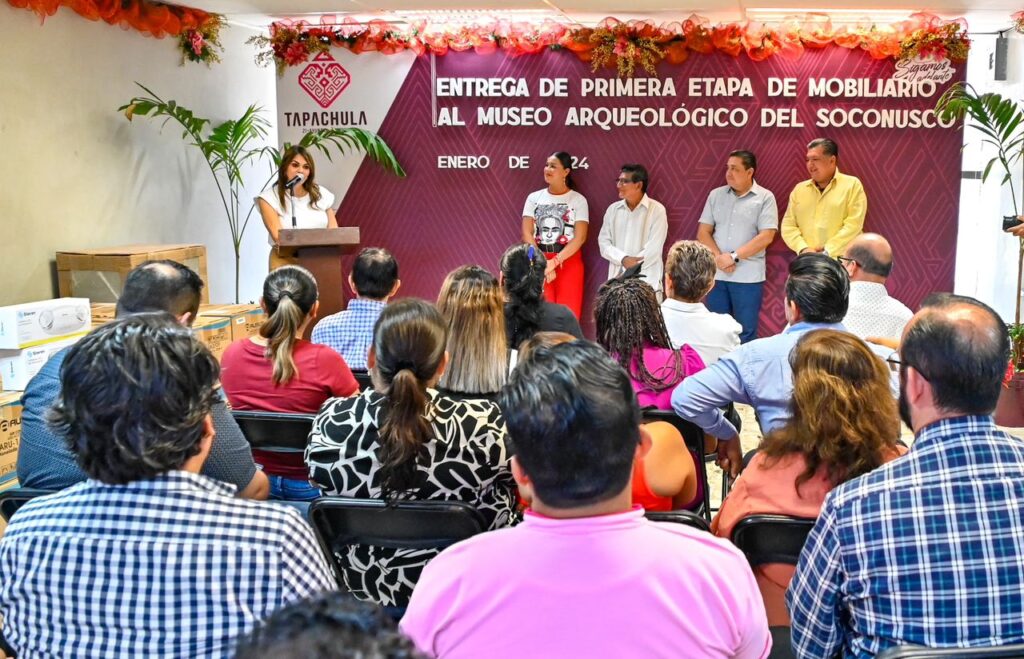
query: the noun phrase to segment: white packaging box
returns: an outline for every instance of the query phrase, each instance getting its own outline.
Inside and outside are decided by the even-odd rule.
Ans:
[[[91,312],[89,300],[85,298],[60,298],[0,308],[0,349],[11,350],[27,348],[53,342],[71,336],[84,334],[91,329]]]
[[[19,350],[0,350],[0,389],[23,391],[33,376],[39,371],[52,355],[66,347],[72,345],[80,339],[81,335]]]

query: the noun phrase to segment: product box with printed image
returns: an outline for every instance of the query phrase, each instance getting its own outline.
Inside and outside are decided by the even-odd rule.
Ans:
[[[91,313],[89,300],[82,298],[60,298],[22,304],[0,307],[0,349],[14,350],[36,346],[59,340],[66,337],[84,334],[91,329]]]

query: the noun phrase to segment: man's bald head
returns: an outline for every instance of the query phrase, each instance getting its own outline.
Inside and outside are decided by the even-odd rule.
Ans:
[[[846,257],[855,261],[864,273],[885,279],[890,275],[893,264],[893,256],[891,246],[883,236],[873,233],[864,233],[855,238],[847,247],[845,253]]]
[[[155,260],[144,262],[131,271],[126,278],[123,290],[118,300],[116,312],[118,318],[138,313],[164,311],[180,318],[187,313],[191,323],[198,311],[203,283],[200,277],[193,271],[182,264],[168,260]]]
[[[948,294],[934,294],[923,301],[921,309],[906,326],[900,350],[903,367],[913,367],[931,385],[936,406],[947,412],[963,414],[989,415],[995,409],[1010,356],[1010,343],[1007,328],[996,312],[983,303],[970,297]]]

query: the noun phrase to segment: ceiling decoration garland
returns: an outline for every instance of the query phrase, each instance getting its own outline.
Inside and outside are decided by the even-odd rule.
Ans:
[[[592,65],[595,71],[604,66],[616,68],[620,76],[632,76],[638,67],[652,73],[661,60],[680,65],[692,54],[724,53],[736,57],[742,54],[757,62],[776,55],[796,59],[807,49],[821,48],[832,45],[863,50],[874,59],[908,59],[918,56],[964,61],[969,48],[966,21],[959,19],[947,21],[928,13],[915,13],[907,20],[887,26],[867,23],[834,27],[827,15],[818,14],[796,17],[771,25],[750,21],[712,25],[708,20],[695,14],[681,22],[658,24],[648,21],[621,21],[608,17],[594,28],[573,26],[547,21],[537,25],[500,21],[482,25],[449,27],[423,23],[399,26],[378,20],[360,24],[348,16],[339,21],[333,16],[322,16],[319,23],[283,21],[272,24],[268,35],[259,35],[248,40],[260,49],[255,61],[263,65],[275,64],[280,75],[287,67],[299,65],[337,45],[357,53],[372,52],[391,54],[410,50],[419,55],[473,50],[481,55],[500,51],[513,56],[532,54],[545,49],[567,49]]]
[[[83,17],[93,21],[102,20],[112,25],[118,25],[125,29],[131,29],[156,38],[171,36],[177,37],[189,31],[209,30],[214,21],[219,29],[223,20],[221,16],[198,9],[162,3],[149,0],[6,0],[12,7],[34,11],[42,20],[55,14],[60,7],[68,7]]]

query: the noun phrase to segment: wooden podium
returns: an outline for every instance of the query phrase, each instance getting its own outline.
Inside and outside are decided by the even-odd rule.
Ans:
[[[299,265],[309,270],[317,280],[320,306],[318,317],[322,318],[340,311],[344,308],[345,294],[341,263],[341,254],[353,252],[360,242],[359,227],[340,227],[320,229],[280,229],[279,234],[279,245],[283,247],[296,248]]]

